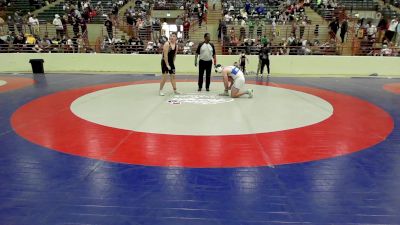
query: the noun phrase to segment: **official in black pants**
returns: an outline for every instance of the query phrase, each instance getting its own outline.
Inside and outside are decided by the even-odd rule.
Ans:
[[[214,44],[210,43],[210,34],[205,32],[204,37],[204,42],[200,43],[196,51],[195,60],[195,65],[197,68],[198,57],[200,58],[199,63],[199,68],[198,87],[198,91],[202,91],[203,82],[204,70],[206,73],[206,90],[209,91],[211,79],[211,74],[212,64],[216,65],[216,56]]]

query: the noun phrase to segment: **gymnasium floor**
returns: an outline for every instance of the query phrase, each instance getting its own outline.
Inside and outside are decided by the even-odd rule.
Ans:
[[[333,225],[356,224],[400,224],[400,79],[372,78],[296,78],[272,77],[269,81],[248,77],[246,86],[255,90],[254,98],[233,99],[217,95],[224,88],[219,78],[213,78],[210,92],[197,92],[196,76],[179,76],[178,88],[182,95],[174,96],[169,82],[165,85],[166,97],[158,96],[159,77],[147,75],[118,75],[48,74],[44,75],[2,74],[0,81],[0,225],[48,225],[71,224],[129,225],[141,224],[158,225],[171,224],[206,225],[304,224]]]

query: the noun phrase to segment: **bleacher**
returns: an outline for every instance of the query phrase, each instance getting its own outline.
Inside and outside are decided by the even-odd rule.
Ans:
[[[344,8],[346,7],[341,6],[334,8],[328,8],[322,7],[318,5],[316,0],[315,0],[311,2],[310,3],[310,8],[314,10],[316,12],[322,17],[326,20],[329,21],[333,20],[335,18],[339,18],[343,16],[341,15],[344,15],[346,9]]]
[[[257,54],[261,45],[260,38],[265,34],[272,45],[273,54],[303,54],[326,55],[336,55],[341,53],[341,47],[335,43],[330,43],[328,36],[329,29],[327,24],[319,23],[319,35],[315,35],[315,24],[307,24],[304,29],[303,38],[310,41],[307,47],[310,51],[308,53],[303,46],[299,45],[301,39],[297,39],[295,45],[288,45],[288,39],[292,33],[292,28],[291,24],[287,24],[278,23],[275,30],[273,32],[271,23],[263,15],[260,19],[258,16],[253,19],[263,23],[262,29],[258,31],[258,26],[256,22],[253,32],[253,45],[248,45],[242,41],[236,45],[232,45],[228,42],[224,41],[220,42],[223,54],[237,54],[243,51],[249,54]],[[126,40],[130,38],[126,31],[124,23],[117,26],[114,23],[114,36],[117,42],[109,44],[106,50],[101,48],[104,37],[108,34],[103,25],[103,17],[100,12],[98,16],[102,19],[97,26],[100,28],[100,33],[96,32],[97,44],[88,49],[94,49],[98,52],[105,53],[138,54],[153,54],[161,52],[159,46],[155,46],[151,49],[147,49],[148,44],[151,40],[151,29],[136,30],[135,34],[142,40],[143,45],[134,45],[126,44]],[[51,23],[55,14],[64,14],[62,9],[64,2],[59,4],[45,11],[44,16],[39,19],[45,18],[45,23],[41,24],[40,33],[41,38],[45,33],[51,38],[55,36],[55,30]],[[362,55],[370,54],[370,47],[364,45],[357,50],[353,51],[353,54]],[[227,24],[227,31],[234,27],[236,31],[236,36],[240,37],[241,25],[234,24]],[[104,12],[111,10],[109,6],[113,6],[108,2],[102,2]],[[67,26],[68,36],[73,37],[73,31],[72,27],[69,23]],[[249,38],[249,27],[244,25],[245,38]],[[182,53],[185,46],[184,40],[179,45],[179,53]],[[64,51],[69,52],[68,48],[58,48],[58,51]],[[296,37],[300,37],[300,30],[297,26]],[[29,30],[25,24],[24,29],[25,33],[29,33]],[[191,48],[193,52],[197,45],[197,41]],[[124,12],[120,11],[119,15],[120,19],[123,16]],[[7,31],[7,27],[3,25],[3,30]],[[309,11],[307,13],[315,13]],[[91,37],[96,36],[92,34]]]
[[[390,0],[390,2],[389,3],[394,6],[400,9],[400,0]]]
[[[178,1],[180,0],[172,2],[167,2],[165,3],[157,1],[154,3],[153,10],[177,10],[183,8],[184,8],[185,2],[183,1]]]
[[[376,1],[372,0],[338,0],[338,1],[341,5],[345,6],[345,9],[350,11],[355,10],[366,10],[375,11],[377,10],[379,5]]]
[[[273,4],[268,4],[268,1],[263,0],[261,1],[257,1],[253,0],[251,1],[250,1],[253,11],[257,4],[263,2],[265,7],[265,12],[262,14],[258,14],[255,12],[252,13],[247,15],[248,19],[251,20],[261,20],[266,22],[270,22],[270,18],[266,18],[268,13],[271,17],[277,14],[275,13],[280,11],[280,9],[281,5]],[[230,1],[224,0],[225,3],[222,8],[225,14],[229,12],[230,12],[233,17],[233,19],[237,18],[240,14],[240,9],[244,9],[244,5],[246,1],[247,0],[240,0]],[[234,10],[229,10],[230,5],[234,6]]]
[[[63,10],[64,2],[61,2],[47,9],[46,9],[42,12],[38,13],[37,18],[42,21],[46,21],[51,23],[53,21],[54,17],[55,14],[59,14],[61,16],[65,14],[65,11]]]
[[[92,8],[94,9],[97,7],[103,9],[98,11],[97,10],[97,15],[91,19],[90,23],[98,24],[102,24],[104,23],[106,18],[105,15],[107,15],[111,14],[112,9],[115,2],[116,1],[101,1],[95,2],[95,0],[92,4]],[[63,8],[65,4],[65,2],[61,2],[57,4],[48,9],[47,9],[40,13],[38,15],[39,20],[43,20],[48,22],[52,22],[55,14],[59,14],[61,16],[67,13]]]
[[[9,7],[8,8],[9,11],[19,11],[23,14],[25,14],[28,12],[30,12],[40,8],[44,5],[44,1],[43,0],[39,0],[35,3],[28,0],[11,0],[11,6]]]
[[[393,19],[391,18],[400,17],[400,13],[399,12],[394,10],[389,7],[384,7],[378,11],[381,13],[381,17],[388,18]]]

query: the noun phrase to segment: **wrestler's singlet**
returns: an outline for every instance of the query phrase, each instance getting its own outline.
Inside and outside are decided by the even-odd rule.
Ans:
[[[238,76],[243,75],[242,71],[239,71],[241,70],[237,67],[233,66],[228,66],[232,69],[231,70],[230,76],[234,79],[236,79]]]

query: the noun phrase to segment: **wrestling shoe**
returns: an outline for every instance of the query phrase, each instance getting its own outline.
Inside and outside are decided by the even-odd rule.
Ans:
[[[253,89],[248,89],[247,92],[249,96],[249,98],[253,98],[254,93]]]

